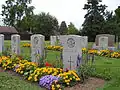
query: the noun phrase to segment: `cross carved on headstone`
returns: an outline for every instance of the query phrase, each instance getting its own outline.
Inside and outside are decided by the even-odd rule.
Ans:
[[[71,63],[73,63],[75,62],[71,60],[71,56],[70,55],[70,60],[67,61],[70,63],[70,71],[71,69]]]

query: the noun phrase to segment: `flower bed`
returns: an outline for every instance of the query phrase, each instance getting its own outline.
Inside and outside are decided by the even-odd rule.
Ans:
[[[46,47],[48,50],[52,50],[59,51],[63,50],[63,47],[61,46],[48,46]]]
[[[59,51],[63,50],[63,47],[61,46],[49,46],[51,45],[47,46],[46,45],[46,49],[51,50]],[[31,47],[31,44],[29,43],[25,43],[21,46],[24,47]]]
[[[24,47],[31,47],[31,44],[29,43],[25,43],[21,46]]]
[[[89,50],[85,48],[82,48],[82,52],[84,53],[93,54],[100,56],[104,56],[114,58],[120,58],[120,52],[114,52],[110,50],[99,50],[101,51],[94,49],[89,49]],[[47,51],[48,50],[61,51],[63,50],[63,47],[61,46],[46,46]],[[26,43],[22,45],[24,46],[22,47],[29,47],[32,45],[28,43]]]
[[[98,55],[99,56],[104,56],[114,58],[120,58],[120,52],[116,52],[109,50],[99,50],[101,51],[94,49],[89,49],[89,50],[86,48],[82,48],[82,51],[85,55],[85,53]],[[61,46],[46,46],[47,51],[48,50],[61,51],[63,50],[63,47]],[[28,43],[26,43],[22,45],[24,46],[22,47],[28,47],[32,46]]]
[[[82,48],[82,52],[84,53],[93,54],[100,56],[104,56],[114,58],[120,58],[120,52],[116,52],[109,50],[99,50],[101,51],[94,49],[89,49],[89,50],[85,48]],[[61,46],[47,46],[46,48],[49,50],[54,50],[59,51],[63,50],[63,47]]]
[[[92,49],[86,50],[88,49],[84,48],[82,50],[83,53],[94,54],[99,56],[103,56],[113,58],[120,58],[120,52],[108,50],[100,50]]]
[[[66,72],[67,71],[63,71],[63,69],[59,68],[49,67],[45,67],[39,68],[38,64],[33,62],[30,62],[26,60],[19,58],[21,57],[16,57],[12,58],[14,57],[1,56],[0,59],[0,65],[3,69],[7,70],[9,70],[7,69],[12,70],[19,74],[24,76],[25,78],[26,79],[32,82],[39,82],[39,85],[42,87],[44,87],[50,90],[61,90],[64,88],[62,87],[71,86],[74,84],[75,84],[80,81],[80,79],[76,72],[71,70]]]

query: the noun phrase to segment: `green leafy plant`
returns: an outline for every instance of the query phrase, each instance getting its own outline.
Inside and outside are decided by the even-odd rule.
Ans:
[[[5,50],[1,53],[1,55],[8,56],[12,55],[11,54],[10,47],[7,46]]]
[[[43,58],[40,58],[39,60],[40,64],[39,62],[39,67],[44,67],[45,66],[44,63]]]
[[[95,69],[92,65],[84,64],[79,67],[77,72],[80,78],[81,78],[81,80],[82,84],[85,80],[86,78],[87,80],[90,75],[91,77],[91,75],[95,70]]]
[[[21,55],[21,57],[25,60],[31,61],[31,57],[27,55]]]

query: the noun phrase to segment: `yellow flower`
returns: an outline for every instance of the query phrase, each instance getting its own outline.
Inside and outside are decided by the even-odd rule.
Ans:
[[[70,80],[67,80],[67,82],[70,82]]]
[[[21,71],[20,74],[23,74],[23,71]]]
[[[63,79],[66,79],[64,76]]]
[[[69,83],[66,84],[69,85]]]
[[[75,76],[72,77],[75,79]]]
[[[60,88],[60,85],[58,83],[57,88]]]
[[[64,81],[67,83],[67,80]]]
[[[55,90],[54,85],[52,85],[52,90]]]
[[[72,78],[69,79],[72,80]]]
[[[76,81],[80,81],[80,78],[76,78]]]
[[[35,78],[34,77],[34,81],[37,81],[39,79]]]
[[[68,76],[65,77],[68,78]]]
[[[35,75],[36,79],[38,76],[39,75]]]
[[[54,86],[55,85],[52,85],[52,89]]]
[[[31,75],[28,79],[29,80],[33,79],[32,78]]]
[[[6,68],[5,66],[4,70],[8,69]]]
[[[55,90],[55,88],[52,88],[52,90]]]

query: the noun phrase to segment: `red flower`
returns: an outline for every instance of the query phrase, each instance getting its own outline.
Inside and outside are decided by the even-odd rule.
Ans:
[[[47,62],[45,64],[46,67],[53,66]]]
[[[67,67],[65,71],[68,72],[69,70]]]

